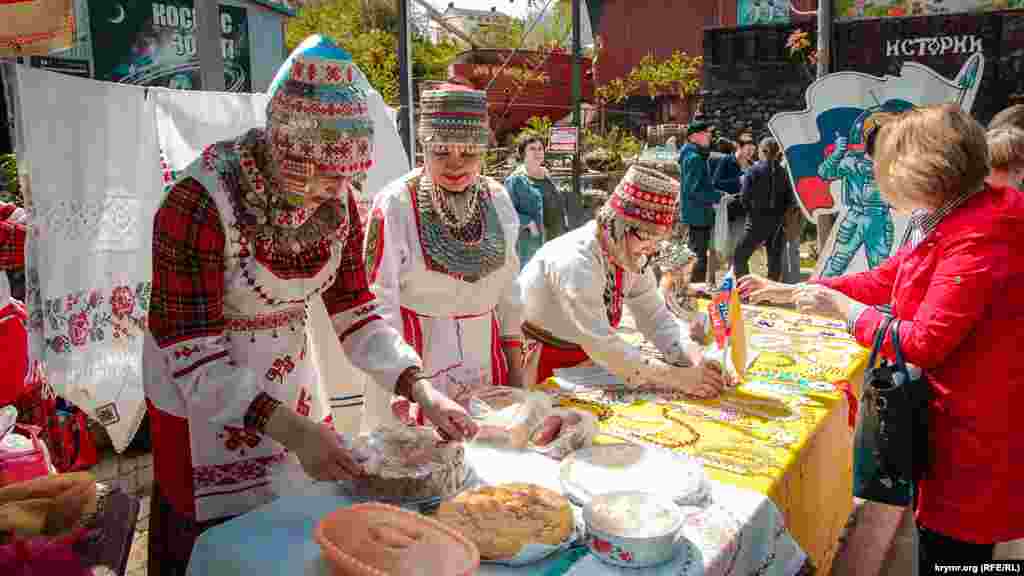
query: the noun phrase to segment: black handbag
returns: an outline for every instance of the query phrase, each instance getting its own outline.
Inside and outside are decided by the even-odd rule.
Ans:
[[[895,505],[910,505],[913,486],[924,474],[928,466],[929,445],[927,436],[929,387],[925,376],[912,377],[905,363],[899,341],[899,321],[888,318],[877,331],[864,381],[864,389],[860,403],[860,417],[855,434],[854,459],[854,491],[856,496],[869,500]],[[883,360],[876,368],[875,363],[886,336],[890,334],[896,359],[892,362]]]

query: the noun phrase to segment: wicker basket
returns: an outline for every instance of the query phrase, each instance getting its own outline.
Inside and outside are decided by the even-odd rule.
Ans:
[[[406,564],[413,565],[428,561],[443,562],[445,566],[429,573],[439,576],[469,576],[476,573],[480,562],[479,552],[475,544],[454,529],[433,519],[388,505],[376,503],[366,503],[340,509],[325,516],[315,528],[314,539],[320,546],[326,561],[331,565],[333,574],[348,576],[399,576],[395,569],[401,570]],[[383,535],[390,532],[400,534],[402,539],[410,533],[416,533],[420,542],[405,548],[390,545],[383,541]],[[357,556],[370,557],[376,556],[393,566],[372,566]],[[403,550],[414,557],[396,558],[403,554]],[[373,553],[373,546],[383,550],[378,554]],[[443,555],[435,552],[439,549],[446,550]]]

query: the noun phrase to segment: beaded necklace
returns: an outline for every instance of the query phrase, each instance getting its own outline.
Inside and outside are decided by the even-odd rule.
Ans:
[[[615,415],[613,423],[602,425],[602,433],[612,436],[652,443],[671,449],[682,449],[696,444],[701,438],[699,432],[686,422],[675,420],[667,422],[661,420],[645,419],[620,415]],[[685,440],[680,440],[668,432],[674,432],[672,422],[680,425],[689,434]],[[627,424],[627,422],[634,422],[642,424],[653,424],[657,427],[652,430],[639,430],[635,427]]]
[[[459,208],[446,196],[451,193],[439,189],[428,174],[423,173],[411,185],[416,187],[413,196],[421,244],[426,264],[429,269],[472,283],[484,278],[506,264],[506,248],[504,232],[486,180],[480,177],[463,194],[469,194],[464,208]]]
[[[212,158],[215,168],[233,196],[237,218],[242,228],[243,235],[261,249],[270,248],[270,252],[282,251],[286,254],[298,254],[322,249],[325,241],[345,236],[348,224],[347,197],[326,201],[312,211],[295,207],[288,202],[283,191],[278,190],[273,179],[265,178],[263,171],[269,169],[269,154],[264,134],[258,130],[251,130],[236,141],[231,151],[237,154],[239,169],[233,171],[228,158]]]
[[[702,461],[705,465],[735,473],[746,475],[755,475],[764,473],[773,468],[781,467],[772,456],[761,451],[752,446],[731,445],[719,445],[700,448],[691,453],[692,456]]]
[[[604,421],[614,416],[613,409],[597,401],[578,398],[570,396],[558,396],[557,403],[560,407],[581,409],[589,412],[595,415],[599,421]]]
[[[722,425],[745,430],[751,433],[771,446],[786,448],[796,443],[799,439],[797,434],[781,428],[772,428],[744,423],[736,412],[719,411],[720,417],[716,417],[711,413],[705,413],[694,407],[686,405],[669,405],[663,407],[663,414],[666,419],[681,424],[685,424],[677,413],[684,414]]]
[[[457,234],[461,232],[470,224],[481,224],[479,209],[480,197],[482,193],[480,179],[461,193],[448,192],[433,184],[433,179],[428,177],[430,184],[426,187],[431,200],[431,204],[447,228]],[[475,226],[462,236],[466,242],[479,242],[482,227]]]
[[[795,412],[792,408],[782,402],[767,400],[762,401],[751,399],[730,398],[728,399],[723,398],[719,400],[719,405],[728,408],[770,421],[787,422],[799,419],[799,414]],[[781,416],[772,414],[758,408],[764,408],[770,410],[784,410],[786,414]]]

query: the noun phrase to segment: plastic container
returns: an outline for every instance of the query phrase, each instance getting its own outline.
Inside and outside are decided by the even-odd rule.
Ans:
[[[479,431],[473,441],[514,449],[525,449],[529,443],[531,432],[542,423],[545,417],[550,414],[552,409],[550,396],[542,392],[528,392],[517,388],[505,387],[491,387],[475,393],[469,400],[468,411],[478,425]]]
[[[46,446],[39,437],[38,428],[29,426],[16,425],[13,431],[6,434],[0,441],[0,487],[48,475],[51,469],[49,456]]]
[[[319,522],[314,531],[314,538],[321,548],[324,557],[336,576],[399,576],[413,574],[435,576],[468,576],[476,572],[480,563],[479,551],[473,543],[453,529],[427,517],[384,504],[368,503],[339,509],[327,515]]]

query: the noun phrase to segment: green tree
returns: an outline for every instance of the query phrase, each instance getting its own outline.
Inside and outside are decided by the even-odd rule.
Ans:
[[[470,36],[475,43],[482,48],[513,49],[519,47],[523,39],[525,28],[524,22],[517,18],[503,18],[496,21],[481,24]]]
[[[0,176],[6,186],[6,190],[0,191],[0,201],[5,202],[14,203],[19,206],[23,206],[23,199],[20,190],[17,169],[17,160],[14,154],[5,154],[0,157]]]
[[[326,0],[303,8],[288,22],[285,42],[290,50],[311,34],[322,34],[335,40],[352,55],[354,61],[364,73],[370,83],[382,96],[389,105],[397,105],[399,101],[398,29],[400,22],[391,3],[378,0]],[[442,80],[446,78],[448,65],[460,49],[451,43],[433,44],[424,36],[419,34],[413,37],[412,46],[413,74],[418,79]]]

